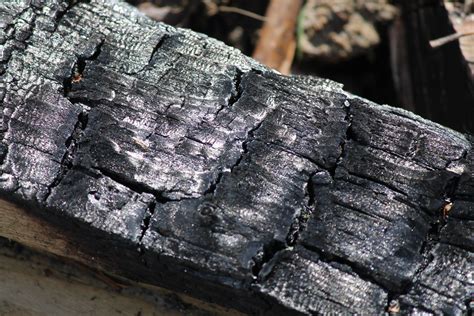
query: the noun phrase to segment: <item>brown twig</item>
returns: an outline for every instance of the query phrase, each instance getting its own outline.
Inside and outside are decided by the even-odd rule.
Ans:
[[[284,74],[289,74],[294,56],[296,47],[296,38],[295,34],[297,18],[304,0],[271,0],[266,12],[266,20],[260,32],[260,37],[252,56],[254,58],[271,68],[273,68]]]
[[[220,12],[234,13],[249,17],[250,18],[261,21],[265,22],[266,18],[265,17],[250,11],[246,10],[236,7],[221,5],[219,6],[211,0],[203,0],[203,4],[206,6],[208,15],[212,16],[217,14]]]
[[[260,15],[250,11],[245,10],[240,8],[228,6],[219,6],[218,9],[221,12],[235,13],[238,14],[252,18],[256,20],[262,21],[264,22],[266,21],[266,17]]]
[[[447,44],[456,40],[462,37],[474,35],[474,32],[470,31],[471,32],[464,32],[456,33],[446,36],[433,40],[429,42],[432,48],[437,48]]]

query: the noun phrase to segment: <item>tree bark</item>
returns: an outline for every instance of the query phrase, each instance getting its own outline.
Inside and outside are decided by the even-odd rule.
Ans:
[[[87,264],[136,281],[153,284],[248,313],[285,314],[353,313],[380,314],[396,299],[403,312],[465,313],[474,280],[465,271],[472,271],[472,235],[474,199],[474,162],[473,139],[399,109],[381,106],[343,91],[338,84],[324,79],[281,76],[221,43],[200,34],[154,22],[118,0],[64,1],[25,1],[18,4],[0,4],[1,54],[0,94],[2,102],[0,189],[2,197],[26,211],[31,221],[38,219],[51,225],[44,233],[21,239],[22,226],[16,234],[9,224],[0,225],[0,235],[42,245],[44,251],[77,258]],[[48,231],[60,237],[52,244],[36,241],[49,238]]]

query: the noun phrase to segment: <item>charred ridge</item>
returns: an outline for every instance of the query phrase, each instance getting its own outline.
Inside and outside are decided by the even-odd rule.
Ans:
[[[418,283],[421,275],[435,258],[433,250],[436,245],[441,242],[441,234],[443,229],[447,224],[449,220],[449,213],[455,202],[455,194],[458,189],[462,175],[456,175],[447,182],[443,191],[443,199],[441,207],[438,209],[437,213],[431,216],[432,220],[431,221],[430,226],[419,252],[422,257],[422,261],[419,267],[416,271],[411,281],[404,286],[402,290],[397,292],[391,291],[389,293],[387,307],[387,311],[404,309],[406,307],[400,305],[399,298],[400,296],[407,295]],[[464,151],[463,156],[456,161],[462,161],[466,159],[468,152]],[[445,169],[447,169],[450,164],[455,161],[450,161],[446,165]],[[426,312],[435,313],[431,310],[426,310]],[[391,313],[394,315],[399,315]]]
[[[314,175],[319,172],[328,172],[331,178],[334,179],[335,171],[345,153],[345,143],[352,138],[351,130],[352,117],[349,111],[349,103],[344,103],[345,107],[346,115],[344,119],[347,123],[345,134],[345,138],[341,141],[340,145],[341,151],[333,168],[327,170],[323,168],[315,161],[309,157],[297,153],[278,144],[272,144],[282,150],[307,160],[319,169],[309,175],[305,188],[305,195],[306,205],[303,205],[298,216],[296,216],[290,226],[284,242],[272,240],[269,244],[265,245],[263,253],[255,259],[256,263],[252,271],[254,278],[259,280],[269,275],[280,254],[286,251],[292,251],[293,247],[297,245],[300,235],[307,228],[307,223],[315,210],[314,208],[316,204],[315,185],[312,180]],[[368,280],[373,283],[378,284],[367,274],[363,274],[364,280]],[[259,125],[249,133],[249,137],[253,139],[254,131],[261,127]],[[358,272],[363,273],[360,269],[351,264],[351,268]],[[247,149],[246,142],[243,143],[244,153]]]
[[[72,8],[81,3],[91,3],[91,0],[68,0],[67,3],[68,1],[67,7],[63,10],[57,11],[55,19],[56,19],[56,23],[53,32],[55,32],[60,24],[61,24],[62,19],[69,13]]]
[[[286,242],[289,247],[295,246],[301,234],[307,227],[307,223],[315,210],[314,209],[316,203],[315,190],[315,186],[312,180],[313,176],[318,172],[313,172],[309,177],[305,190],[305,194],[307,201],[307,205],[304,205],[299,216],[297,216],[291,226],[286,238]]]
[[[151,220],[155,212],[156,206],[156,201],[154,200],[149,203],[148,208],[140,226],[141,232],[138,240],[139,250],[140,256],[143,256],[145,254],[145,250],[143,245],[142,242],[145,235],[148,230],[149,230],[150,226]],[[147,265],[147,261],[144,261],[145,265]]]
[[[87,126],[89,113],[87,108],[83,108],[82,112],[78,114],[78,119],[75,125],[71,135],[67,138],[65,144],[66,150],[64,154],[60,163],[60,171],[52,183],[48,186],[46,195],[43,201],[46,201],[51,194],[53,189],[58,186],[69,170],[73,168],[73,163],[77,149],[77,144]]]
[[[213,195],[215,192],[217,188],[217,187],[220,183],[224,174],[224,172],[220,170],[215,179],[210,185],[208,189],[204,191],[204,195]]]
[[[141,69],[137,71],[132,73],[127,73],[130,75],[135,75],[140,73],[150,68],[152,68],[156,61],[155,60],[155,56],[157,53],[163,46],[166,41],[172,38],[172,35],[166,33],[162,35],[158,41],[155,46],[154,46],[149,59],[146,65],[144,65]]]
[[[216,117],[224,108],[233,106],[239,101],[242,96],[244,92],[244,88],[242,83],[243,77],[248,73],[245,73],[241,70],[236,67],[235,70],[233,77],[230,80],[232,84],[230,95],[220,106],[215,113]],[[255,70],[250,70],[253,71]]]
[[[259,251],[253,259],[254,263],[252,270],[253,283],[260,281],[266,277],[271,271],[275,262],[273,262],[275,258],[277,258],[279,253],[288,249],[288,244],[284,242],[273,239],[268,243],[264,245],[262,251]]]
[[[333,179],[335,176],[336,170],[341,163],[343,158],[344,157],[346,153],[346,149],[345,147],[347,142],[353,139],[352,130],[352,115],[350,109],[350,101],[351,100],[347,99],[344,102],[344,109],[346,113],[344,120],[347,124],[344,138],[341,141],[339,145],[340,147],[340,153],[338,157],[334,166],[328,170],[328,171]]]
[[[388,291],[386,284],[383,284],[377,280],[362,266],[351,261],[336,255],[325,252],[315,247],[305,244],[301,244],[304,248],[313,252],[318,255],[320,260],[333,266],[340,270],[344,271],[348,269],[357,275],[361,279],[368,282],[373,284],[387,291]]]
[[[255,134],[262,126],[265,120],[265,118],[259,122],[251,129],[247,132],[247,136],[242,142],[241,147],[242,149],[241,154],[234,164],[230,167],[231,172],[237,167],[240,165],[245,155],[249,154],[249,150],[248,145],[251,142],[255,140]]]
[[[93,53],[89,56],[85,57],[78,57],[76,62],[73,66],[69,77],[65,78],[63,81],[63,95],[67,98],[72,89],[74,83],[79,83],[83,78],[85,69],[87,65],[87,62],[97,60],[101,52],[101,49],[105,42],[105,39],[102,39],[95,48]],[[75,100],[72,98],[68,98],[72,103],[81,102],[81,100]]]
[[[33,33],[37,17],[39,13],[35,12],[32,16],[32,18],[27,29],[22,31],[20,38],[13,38],[16,32],[15,25],[22,14],[28,10],[26,7],[24,10],[18,13],[14,20],[13,24],[7,25],[3,31],[4,34],[12,33],[3,40],[2,47],[2,56],[0,60],[0,80],[4,74],[7,70],[10,62],[11,57],[14,53],[19,51],[26,50],[28,46],[28,41]],[[3,103],[4,93],[0,91],[0,99]]]
[[[242,79],[244,74],[240,69],[236,68],[235,73],[235,74],[232,80],[233,86],[232,92],[228,102],[228,106],[231,107],[239,101],[242,95],[244,90],[242,86]]]
[[[291,225],[290,226],[284,242],[276,240],[273,240],[269,243],[265,245],[262,253],[260,253],[254,258],[255,264],[252,270],[253,275],[255,280],[261,280],[266,278],[270,274],[280,255],[281,254],[286,251],[292,251],[294,246],[296,246],[301,233],[307,228],[307,223],[313,214],[316,201],[314,184],[312,180],[313,176],[320,171],[317,171],[310,174],[305,189],[305,198],[307,202],[306,205],[303,205],[299,215],[295,217]]]
[[[147,193],[153,195],[157,202],[161,204],[165,204],[171,202],[176,202],[182,200],[186,198],[172,199],[165,196],[165,192],[153,189],[145,183],[137,182],[111,170],[106,169],[101,167],[92,167],[91,168],[100,172],[101,174],[126,187],[132,191],[139,194]]]
[[[257,123],[254,127],[248,130],[246,138],[242,141],[241,148],[241,153],[235,162],[229,168],[231,174],[235,168],[239,166],[246,155],[250,154],[248,146],[249,143],[255,140],[255,134],[261,127],[265,120],[264,118]],[[222,179],[225,172],[221,170],[217,175],[215,179],[206,191],[204,191],[204,195],[210,195],[214,194],[216,190]]]
[[[158,50],[164,45],[165,41],[166,41],[171,38],[171,36],[167,34],[164,34],[159,40],[153,49],[148,63],[146,67],[152,66],[153,65],[152,63]]]

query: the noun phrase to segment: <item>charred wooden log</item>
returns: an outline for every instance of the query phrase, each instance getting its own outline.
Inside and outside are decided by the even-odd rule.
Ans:
[[[472,270],[472,226],[474,202],[474,160],[473,139],[398,109],[378,105],[343,91],[339,85],[324,79],[281,76],[226,46],[203,35],[153,22],[119,0],[63,1],[26,1],[0,4],[1,54],[0,96],[2,101],[0,191],[4,199],[15,203],[61,232],[68,245],[74,245],[81,261],[131,279],[157,285],[251,313],[383,313],[394,300],[404,312],[459,313],[467,311],[473,280],[467,272]],[[70,246],[59,249],[43,244],[42,249],[74,258]],[[18,240],[7,225],[2,225],[0,235]],[[46,233],[37,238],[49,239]]]

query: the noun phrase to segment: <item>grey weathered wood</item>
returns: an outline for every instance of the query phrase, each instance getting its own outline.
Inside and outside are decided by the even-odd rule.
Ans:
[[[404,312],[463,313],[474,281],[466,271],[472,270],[472,212],[474,204],[473,139],[401,110],[377,105],[347,93],[337,84],[323,79],[279,76],[233,49],[203,35],[153,22],[118,0],[70,1],[22,1],[0,4],[1,54],[0,94],[2,102],[0,189],[3,197],[18,204],[64,232],[66,240],[80,249],[81,259],[128,278],[157,285],[251,313],[384,313],[391,299],[398,299]],[[441,212],[451,200],[454,204],[449,214]]]

